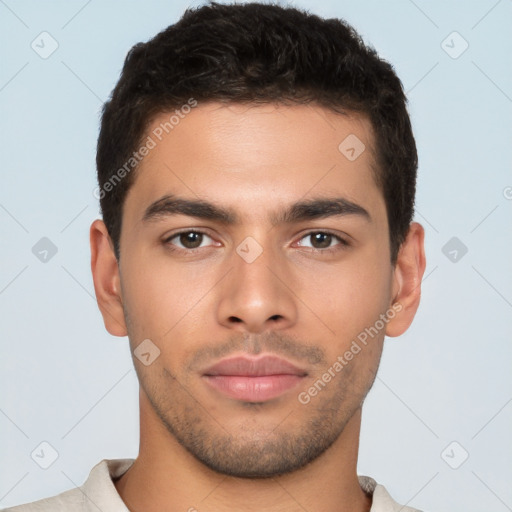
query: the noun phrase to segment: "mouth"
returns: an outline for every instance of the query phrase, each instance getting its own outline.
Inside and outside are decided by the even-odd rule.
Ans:
[[[230,398],[246,402],[261,403],[278,397],[295,387],[308,375],[306,371],[281,358],[274,356],[266,355],[256,358],[245,356],[232,357],[221,361],[205,370],[202,376],[206,383],[214,390]]]

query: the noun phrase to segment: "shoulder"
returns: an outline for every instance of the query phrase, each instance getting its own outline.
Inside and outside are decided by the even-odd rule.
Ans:
[[[382,485],[377,483],[373,478],[365,476],[359,476],[359,482],[361,487],[365,493],[372,497],[372,504],[370,512],[421,512],[420,510],[403,505],[401,505],[392,498],[386,488]]]
[[[71,510],[86,510],[84,506],[84,495],[78,487],[64,492],[55,496],[16,506],[1,510],[0,512],[43,512]]]
[[[0,512],[87,512],[96,512],[100,509],[104,512],[128,512],[113,483],[113,479],[118,478],[127,471],[135,459],[104,459],[93,467],[85,483],[79,487],[65,491],[57,495],[32,502],[0,510]]]

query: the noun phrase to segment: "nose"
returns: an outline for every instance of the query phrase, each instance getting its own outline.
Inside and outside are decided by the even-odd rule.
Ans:
[[[218,322],[231,329],[255,333],[259,333],[271,329],[285,329],[293,325],[297,320],[297,303],[298,299],[294,290],[297,286],[297,276],[287,264],[285,255],[278,254],[278,250],[273,250],[269,247],[262,247],[263,251],[255,260],[245,259],[238,253],[234,251],[230,262],[231,270],[222,281],[219,291],[218,312]]]

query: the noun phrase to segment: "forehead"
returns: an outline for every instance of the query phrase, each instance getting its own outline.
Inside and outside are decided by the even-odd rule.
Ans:
[[[166,194],[177,194],[195,199],[199,198],[239,208],[242,217],[247,214],[255,218],[266,209],[273,210],[277,202],[286,204],[309,196],[341,195],[354,202],[364,202],[371,208],[383,207],[383,200],[374,180],[373,134],[370,122],[364,116],[353,114],[347,115],[337,114],[322,107],[310,105],[273,105],[204,103],[178,116],[172,112],[160,114],[153,119],[145,135],[145,141],[151,139],[152,148],[143,159],[136,172],[136,177],[127,198],[139,211]]]

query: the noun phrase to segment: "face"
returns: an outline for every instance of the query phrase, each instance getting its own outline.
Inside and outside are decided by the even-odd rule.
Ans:
[[[404,282],[390,262],[389,233],[384,198],[374,182],[371,126],[364,117],[338,115],[317,106],[252,106],[201,103],[159,140],[152,134],[170,115],[159,115],[147,131],[156,144],[143,160],[124,204],[119,267],[119,303],[132,351],[144,352],[145,362],[133,357],[144,398],[170,434],[203,464],[219,472],[242,477],[268,477],[296,470],[321,455],[338,440],[348,422],[358,411],[373,382],[381,354],[384,334],[400,315],[401,304],[391,308]],[[121,329],[111,327],[110,332],[122,335]]]

